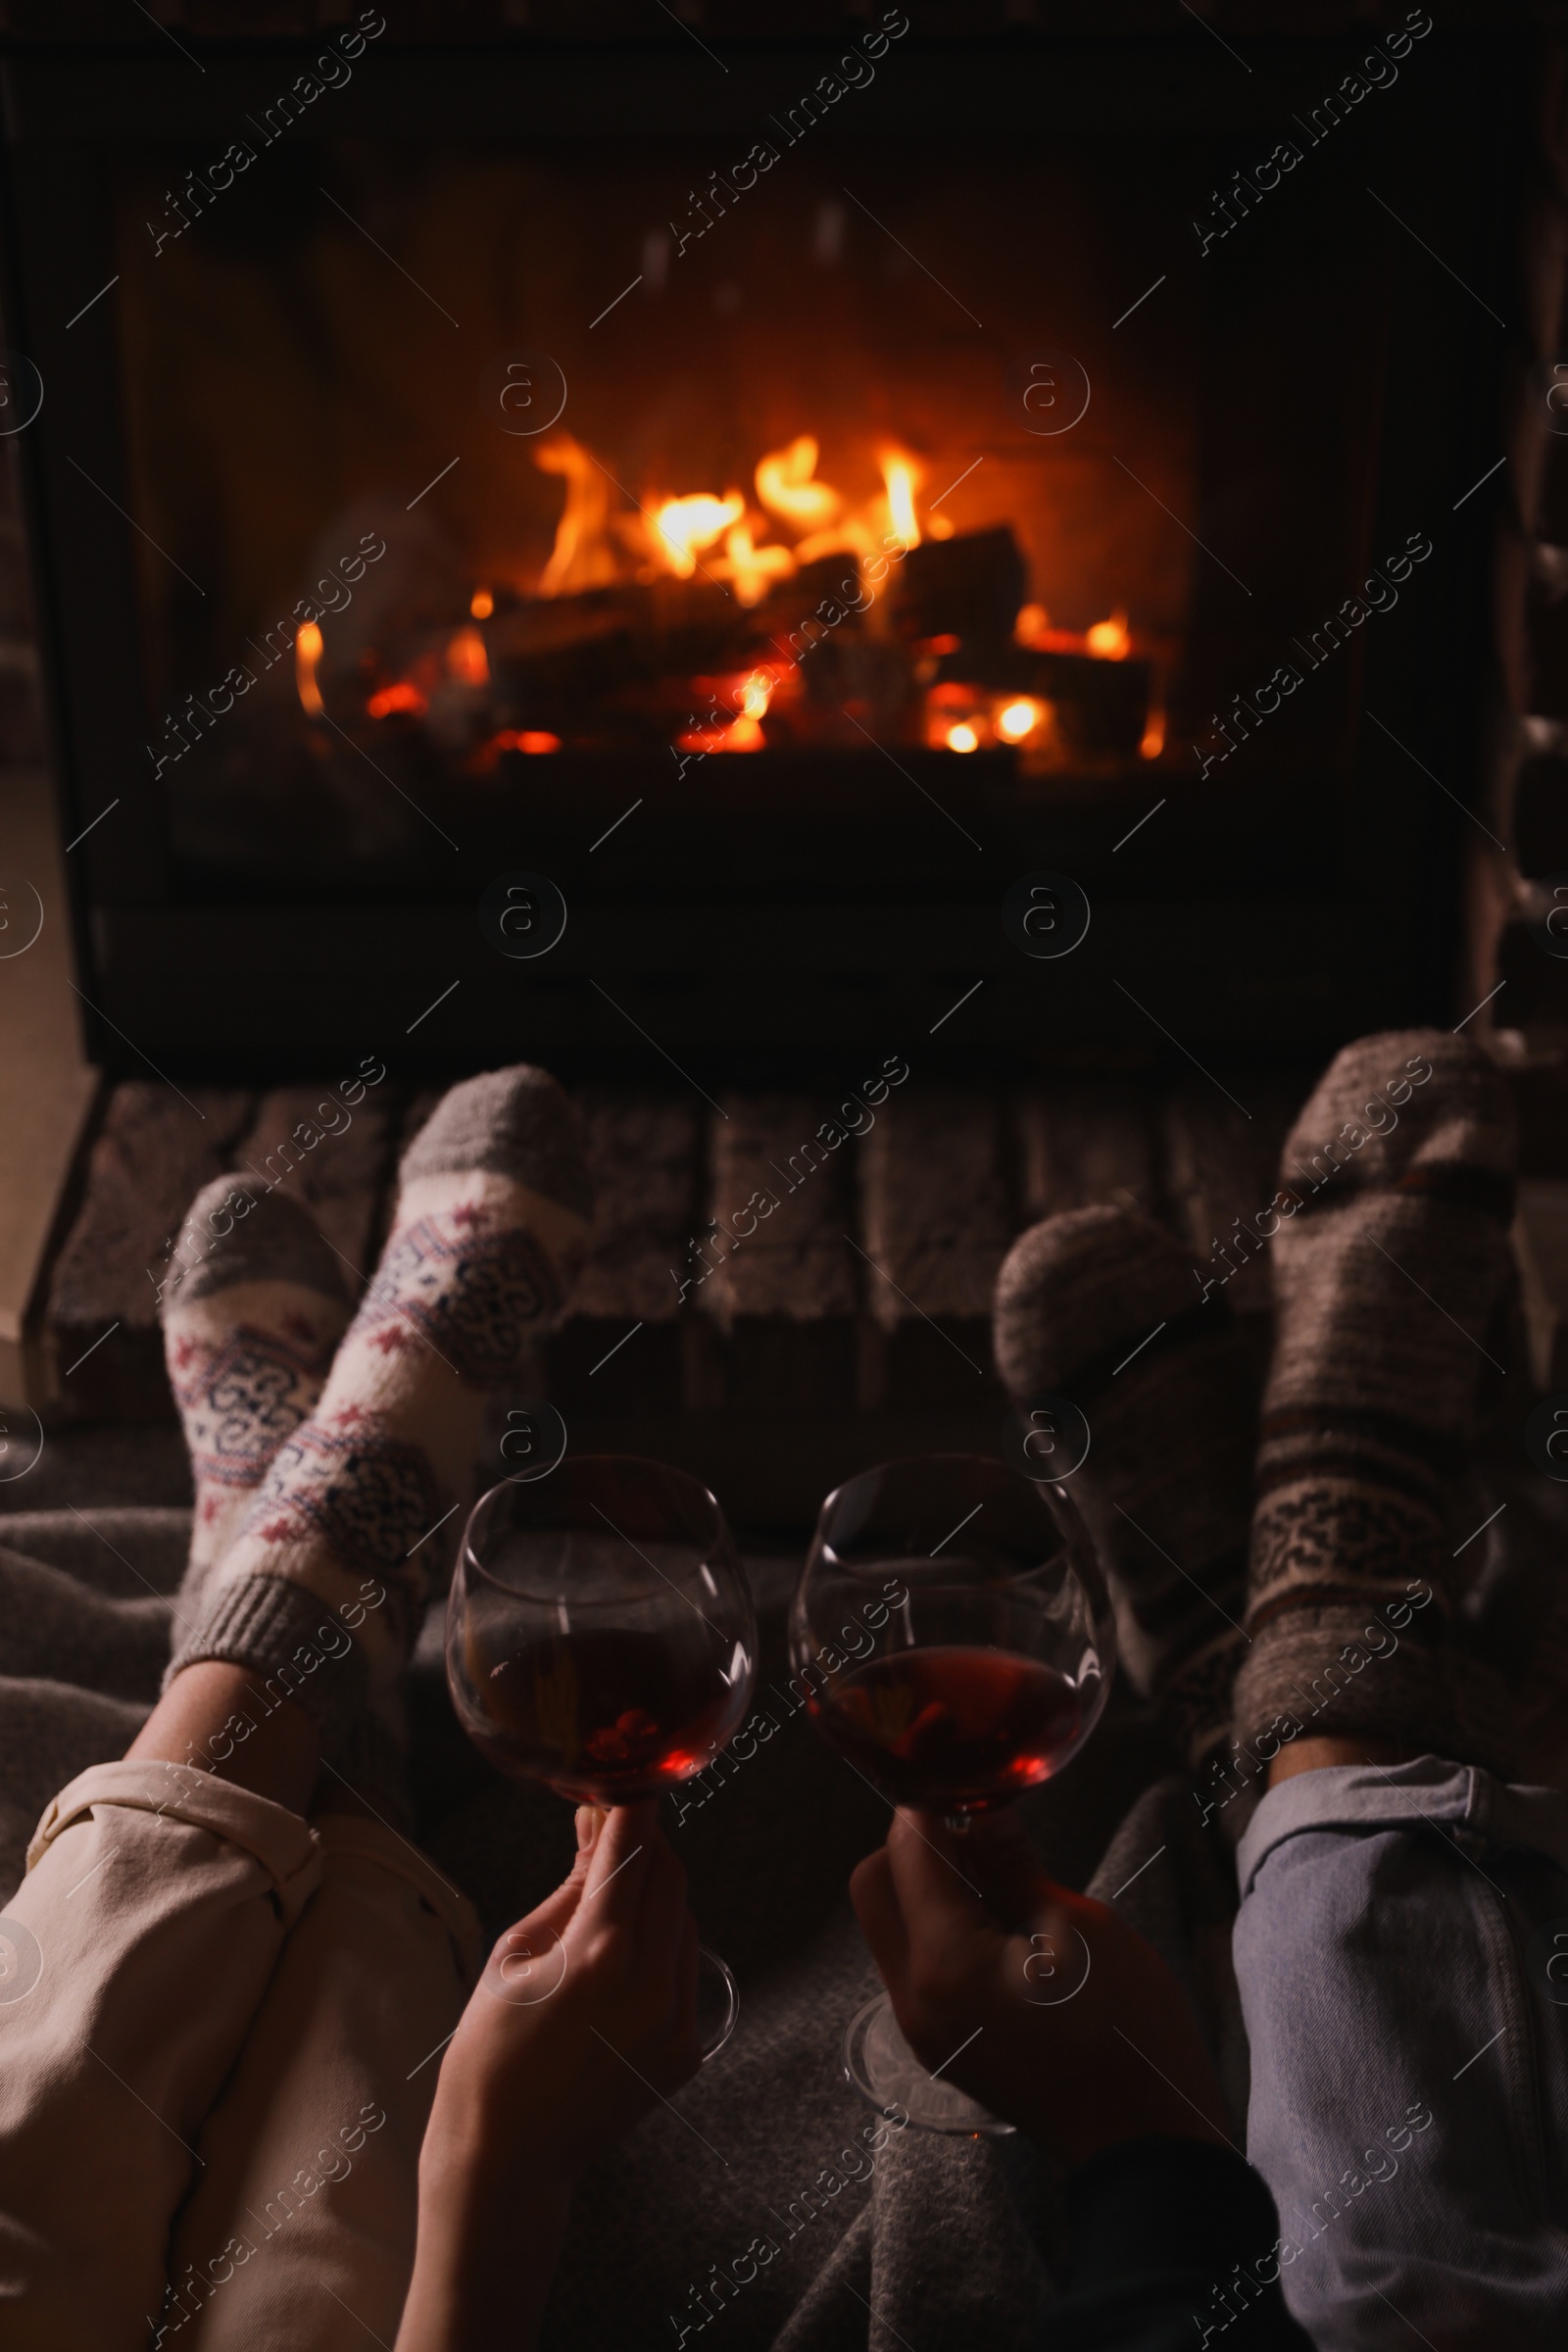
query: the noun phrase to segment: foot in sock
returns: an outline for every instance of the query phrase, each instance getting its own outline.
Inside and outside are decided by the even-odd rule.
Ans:
[[[525,1066],[483,1075],[451,1090],[404,1155],[395,1219],[376,1274],[340,1347],[315,1412],[284,1441],[238,1533],[209,1580],[201,1622],[180,1641],[170,1672],[213,1656],[250,1667],[315,1713],[331,1747],[363,1702],[395,1742],[401,1721],[400,1682],[430,1586],[455,1548],[469,1495],[487,1392],[515,1381],[534,1337],[557,1316],[585,1254],[591,1202],[576,1114],[553,1078]]]
[[[1157,1703],[1175,1741],[1193,1765],[1227,1732],[1239,1654],[1255,1414],[1242,1344],[1223,1298],[1200,1299],[1190,1254],[1170,1233],[1140,1216],[1105,1205],[1052,1217],[1019,1238],[998,1276],[994,1348],[1003,1379],[1017,1401],[1046,1391],[1069,1396],[1091,1423],[1090,1452],[1068,1488],[1095,1537],[1115,1603],[1122,1664],[1136,1690]]]
[[[1465,1742],[1446,1651],[1454,1551],[1466,1531],[1452,1520],[1485,1353],[1488,1319],[1506,1274],[1517,1149],[1511,1097],[1501,1074],[1475,1046],[1442,1031],[1409,1031],[1363,1039],[1341,1053],[1299,1116],[1282,1156],[1279,1228],[1270,1250],[1276,1302],[1276,1343],[1263,1407],[1246,1618],[1250,1646],[1236,1686],[1237,1743],[1265,1758],[1296,1735],[1375,1738],[1406,1752],[1456,1753]]]
[[[169,1376],[181,1415],[194,1480],[193,1529],[187,1570],[175,1606],[176,1619],[188,1622],[198,1613],[207,1573],[227,1547],[280,1446],[313,1412],[351,1312],[340,1261],[300,1207],[253,1173],[221,1175],[202,1190],[186,1214],[160,1300]]]

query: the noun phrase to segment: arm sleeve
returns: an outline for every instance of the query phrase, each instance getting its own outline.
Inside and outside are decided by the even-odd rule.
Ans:
[[[1310,2340],[1289,2315],[1278,2281],[1282,2256],[1295,2257],[1289,2241],[1282,2238],[1274,2202],[1261,2177],[1239,2155],[1200,2140],[1148,2137],[1109,2148],[1071,2174],[1064,2186],[1070,2253],[1064,2293],[1045,2318],[1037,2352],[1198,2352],[1209,2340],[1226,2352],[1311,2352]]]

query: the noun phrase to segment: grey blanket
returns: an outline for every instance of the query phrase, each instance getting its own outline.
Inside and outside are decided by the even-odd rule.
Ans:
[[[984,2339],[999,2352],[1028,2343],[1060,2250],[1059,2207],[1046,2166],[1023,2142],[956,2140],[906,2132],[868,2148],[877,2122],[842,2080],[839,2051],[847,2020],[878,1987],[844,1891],[852,1865],[882,1838],[887,1811],[799,1714],[671,1825],[705,1938],[732,1963],[743,1989],[740,2027],[720,2058],[634,2131],[582,2187],[547,2325],[545,2346],[678,2344],[712,2326],[731,2352],[882,2352],[899,2343],[935,2352]],[[83,1768],[122,1753],[156,1698],[189,1530],[188,1510],[157,1505],[112,1509],[83,1504],[0,1515],[0,1890],[21,1879],[25,1844],[49,1796]],[[1118,1693],[1084,1757],[1028,1803],[1033,1832],[1056,1876],[1109,1900],[1160,1949],[1191,1989],[1239,2119],[1245,2111],[1245,2052],[1228,1962],[1233,1880],[1224,1848],[1205,1839],[1188,1787],[1172,1776],[1149,1721]],[[421,1841],[497,1930],[532,1906],[569,1866],[570,1815],[554,1797],[500,1782],[457,1731],[440,1675],[439,1612],[432,1613],[413,1675],[414,1788]],[[775,1558],[749,1561],[762,1631],[761,1683],[784,1681],[784,1610],[798,1562]]]

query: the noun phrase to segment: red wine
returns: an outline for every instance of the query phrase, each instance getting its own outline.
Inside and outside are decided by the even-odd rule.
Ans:
[[[975,1647],[914,1648],[880,1658],[827,1685],[809,1704],[819,1725],[894,1801],[939,1811],[976,1809],[1004,1800],[1049,1778],[1077,1741],[1091,1691],[1082,1691],[1056,1671],[1019,1653]]]
[[[516,1777],[544,1780],[565,1792],[610,1803],[652,1792],[702,1770],[728,1732],[736,1698],[706,1645],[636,1631],[609,1629],[547,1637],[490,1667],[469,1655],[469,1683],[484,1715],[470,1735],[495,1764]]]

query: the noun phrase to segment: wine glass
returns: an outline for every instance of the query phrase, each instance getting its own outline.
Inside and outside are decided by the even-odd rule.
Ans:
[[[459,1719],[480,1751],[512,1777],[542,1782],[573,1801],[612,1806],[651,1796],[705,1770],[746,1715],[755,1680],[758,1638],[750,1589],[726,1521],[713,1495],[680,1470],[634,1457],[585,1455],[565,1459],[546,1479],[501,1482],[480,1499],[467,1521],[447,1608],[447,1677]],[[739,1997],[728,1966],[706,1948],[699,1953],[698,2028],[705,2058],[714,2055],[733,2032]]]
[[[791,1612],[791,1664],[814,1722],[854,1768],[893,1803],[938,1812],[957,1831],[1059,1772],[1089,1738],[1104,1703],[1116,1652],[1111,1603],[1088,1530],[1061,1484],[1026,1479],[1000,1460],[951,1453],[894,1461],[854,1477],[825,1500]],[[845,2037],[845,2072],[854,2088],[881,2112],[899,2104],[921,2129],[1002,2134],[1012,2128],[920,2063],[899,2031],[885,1993],[856,2015]]]

